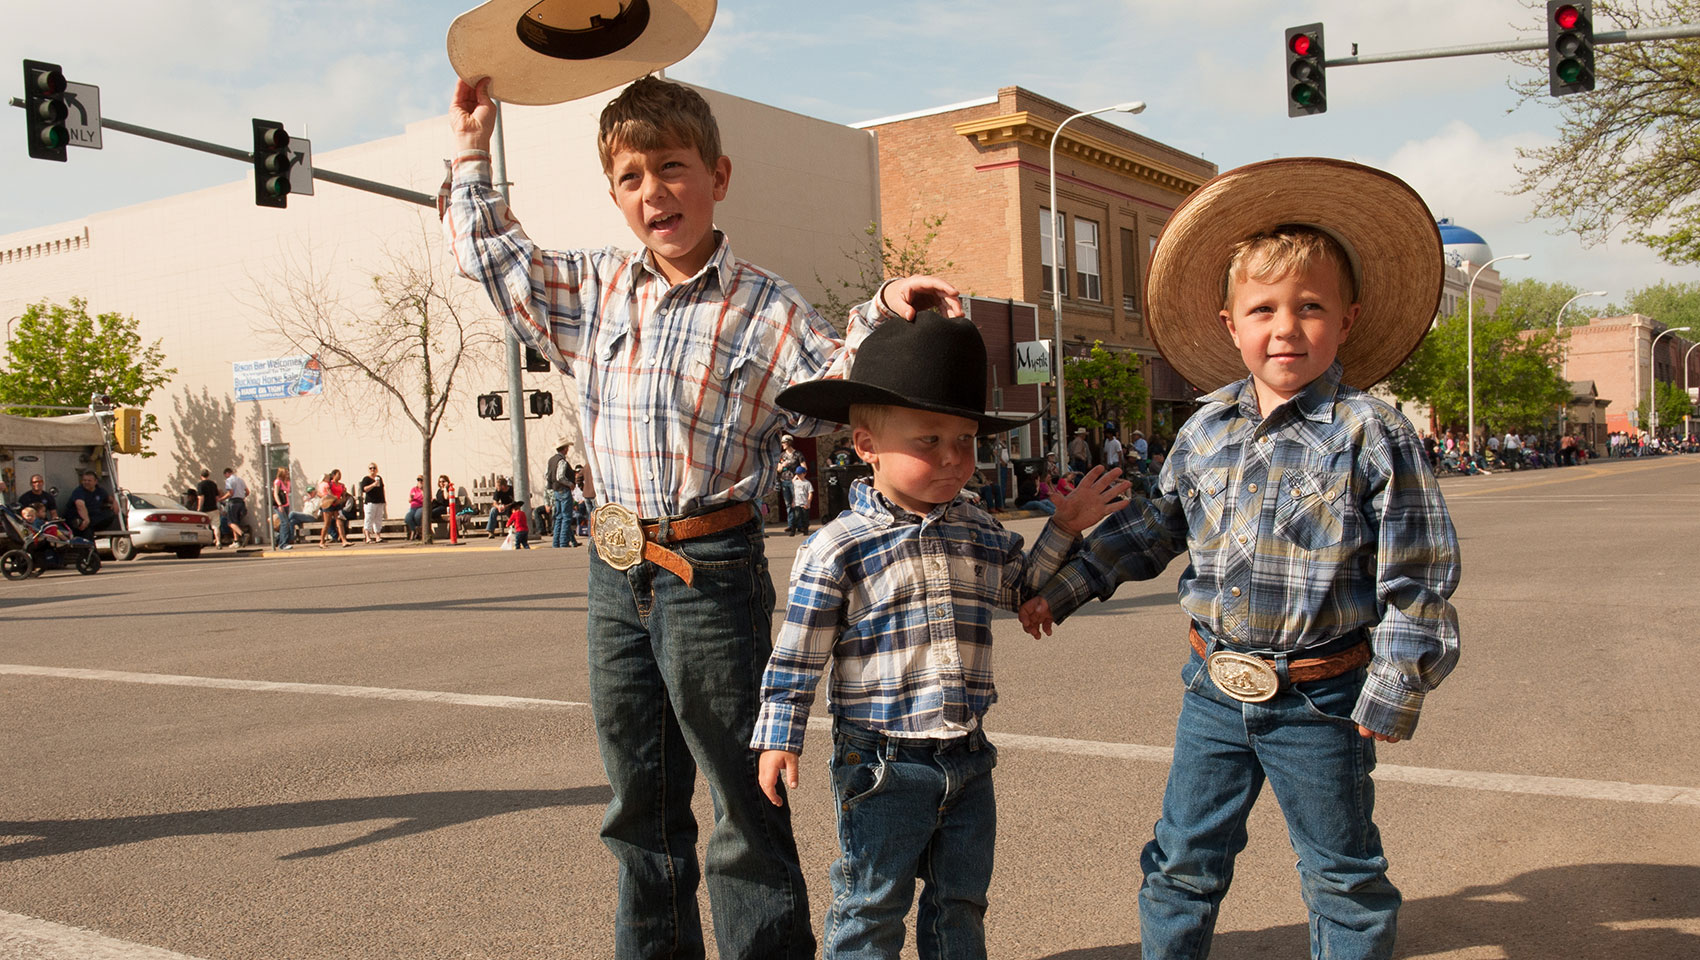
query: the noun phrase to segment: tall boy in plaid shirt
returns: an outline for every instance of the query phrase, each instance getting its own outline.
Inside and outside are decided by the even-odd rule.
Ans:
[[[588,595],[590,694],[602,758],[614,794],[601,832],[620,869],[615,956],[699,958],[705,954],[697,902],[697,827],[690,802],[699,765],[714,795],[715,825],[707,850],[707,882],[721,958],[812,958],[815,946],[788,813],[766,803],[756,785],[755,759],[746,746],[754,728],[760,672],[769,652],[774,598],[756,502],[774,473],[781,433],[821,433],[831,425],[792,420],[773,400],[786,385],[844,372],[859,341],[886,315],[912,317],[918,305],[958,304],[953,287],[930,277],[888,281],[875,300],[856,309],[845,341],[787,284],[734,256],[712,217],[730,182],[731,159],[721,154],[717,125],[703,97],[683,85],[646,77],[628,86],[602,113],[598,145],[611,196],[644,249],[543,251],[530,241],[490,183],[489,143],[495,115],[486,82],[458,85],[450,115],[458,152],[446,188],[444,233],[461,271],[480,282],[511,325],[559,368],[574,374],[596,498]]]
[[[1191,383],[1221,383],[1237,359],[1251,375],[1209,394],[1178,434],[1151,501],[1108,520],[1021,614],[1035,636],[1091,598],[1108,599],[1122,581],[1155,577],[1177,553],[1190,552],[1190,566],[1180,579],[1180,604],[1193,620],[1184,694],[1162,815],[1142,855],[1141,942],[1145,958],[1198,958],[1208,954],[1218,907],[1229,885],[1252,805],[1266,779],[1278,798],[1298,860],[1314,957],[1385,958],[1392,954],[1400,895],[1390,881],[1373,810],[1374,744],[1410,738],[1425,695],[1451,671],[1458,657],[1458,616],[1448,600],[1459,578],[1459,544],[1421,444],[1401,414],[1345,382],[1374,384],[1398,364],[1427,330],[1441,286],[1438,234],[1426,206],[1406,185],[1381,171],[1336,161],[1297,157],[1229,171],[1200,189],[1170,218],[1154,256],[1146,295],[1153,331],[1170,360]]]
[[[996,696],[992,681],[990,617],[995,609],[1013,610],[1058,565],[1083,531],[1120,506],[1129,484],[1097,467],[1058,507],[1028,557],[1020,539],[961,494],[975,467],[977,435],[1008,431],[1024,422],[985,415],[986,353],[972,322],[927,312],[910,325],[888,324],[865,339],[850,379],[803,384],[782,394],[779,402],[809,416],[850,422],[856,451],[873,469],[872,482],[858,481],[849,490],[851,507],[810,536],[794,562],[788,611],[763,680],[761,717],[750,747],[760,751],[760,785],[777,808],[780,778],[795,788],[806,722],[824,669],[833,664],[829,709],[836,719],[831,771],[843,857],[832,868],[833,901],[824,928],[825,956],[834,960],[898,957],[917,877],[926,882],[918,903],[917,946],[922,959],[985,957],[983,918],[992,865],[996,818],[991,775],[997,757],[980,724]]]

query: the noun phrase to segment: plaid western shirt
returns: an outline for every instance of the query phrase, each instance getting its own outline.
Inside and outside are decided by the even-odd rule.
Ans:
[[[828,523],[806,541],[794,561],[787,612],[763,677],[761,709],[750,747],[800,752],[814,692],[830,659],[833,665],[828,711],[870,729],[895,734],[923,733],[941,728],[946,720],[961,725],[982,716],[997,698],[992,678],[991,620],[993,609],[1015,610],[1062,562],[1078,540],[1049,523],[1025,558],[1022,537],[1008,531],[977,506],[960,497],[920,518],[893,504],[863,480],[850,486],[851,509]]]
[[[1214,636],[1235,649],[1304,656],[1303,651],[1347,634],[1367,630],[1373,658],[1352,718],[1372,730],[1404,738],[1414,732],[1424,695],[1450,673],[1460,652],[1457,615],[1449,600],[1460,576],[1459,547],[1448,512],[1415,434],[1401,415],[1367,394],[1341,384],[1338,363],[1264,420],[1251,379],[1236,382],[1204,398],[1204,406],[1183,425],[1159,477],[1157,495],[1141,506],[1112,514],[1060,573],[1040,590],[1058,622],[1091,597],[1107,599],[1122,581],[1155,578],[1176,554],[1189,550],[1191,563],[1179,582],[1179,602],[1206,637]]]
[[[789,284],[734,256],[724,236],[716,232],[717,248],[701,272],[675,287],[666,280],[646,251],[596,250],[544,251],[531,242],[491,182],[489,158],[485,151],[467,151],[453,161],[441,201],[445,239],[462,274],[479,282],[512,327],[556,366],[575,378],[581,418],[599,503],[620,503],[644,517],[679,515],[728,501],[758,499],[772,480],[782,432],[814,436],[836,425],[793,415],[775,405],[774,396],[791,384],[846,373],[857,346],[881,319],[874,300],[855,309],[844,341]]]

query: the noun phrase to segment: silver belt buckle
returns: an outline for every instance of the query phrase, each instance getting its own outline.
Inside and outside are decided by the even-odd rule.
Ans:
[[[616,503],[606,503],[596,509],[593,515],[592,539],[602,560],[615,569],[625,571],[641,562],[644,546],[644,539],[639,518],[632,510]]]
[[[1272,666],[1263,659],[1231,651],[1219,650],[1208,656],[1206,664],[1211,680],[1226,695],[1242,702],[1255,703],[1268,700],[1276,694],[1279,686],[1278,676]]]

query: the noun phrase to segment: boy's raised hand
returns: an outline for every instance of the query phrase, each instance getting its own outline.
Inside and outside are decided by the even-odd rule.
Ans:
[[[1092,468],[1065,497],[1053,492],[1049,500],[1057,507],[1052,521],[1064,532],[1073,535],[1082,533],[1111,514],[1132,504],[1132,499],[1119,499],[1131,490],[1131,481],[1120,480],[1121,470],[1117,468],[1106,470],[1102,465]]]
[[[799,754],[778,750],[763,750],[758,761],[758,782],[763,792],[774,806],[783,806],[784,802],[777,789],[777,783],[782,770],[785,775],[785,784],[788,789],[795,789],[798,785]]]
[[[489,77],[478,79],[476,85],[469,85],[462,79],[457,79],[457,86],[451,103],[450,118],[451,131],[456,145],[460,150],[488,150],[492,139],[497,108],[488,93]]]
[[[882,305],[888,310],[909,321],[913,321],[921,310],[935,309],[947,316],[962,316],[964,312],[957,288],[942,279],[926,275],[918,275],[895,279],[882,289]]]

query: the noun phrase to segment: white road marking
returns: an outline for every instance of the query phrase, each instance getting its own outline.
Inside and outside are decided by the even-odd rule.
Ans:
[[[359,686],[244,680],[27,665],[0,664],[0,674],[312,695],[321,695],[527,710],[566,711],[586,708],[589,704],[559,700]],[[1483,791],[1615,802],[1700,806],[1700,788],[1444,769],[1382,764],[1376,768],[1377,780]],[[1071,755],[1167,764],[1172,760],[1172,749],[1165,747],[997,732],[991,737],[996,745]],[[810,729],[830,729],[830,718],[816,716],[809,721]]]
[[[90,930],[17,914],[0,911],[0,960],[200,960],[195,957],[145,945],[112,938]]]

